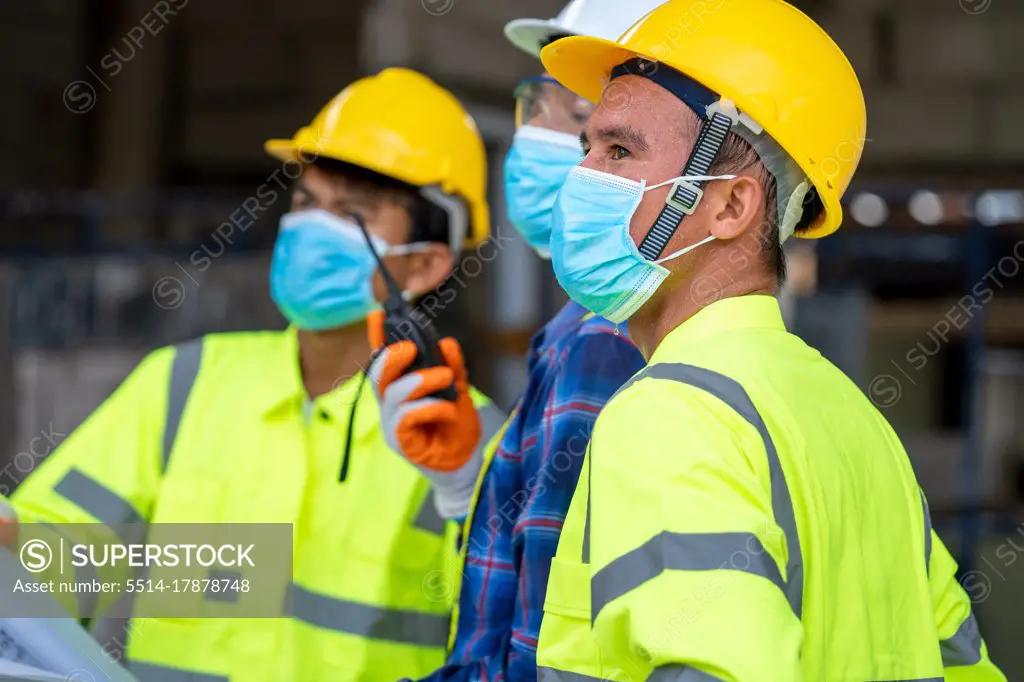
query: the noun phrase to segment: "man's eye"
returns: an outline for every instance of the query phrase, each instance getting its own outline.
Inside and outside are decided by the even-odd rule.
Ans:
[[[628,150],[618,145],[613,145],[611,151],[614,160],[620,160],[625,158],[630,155]]]

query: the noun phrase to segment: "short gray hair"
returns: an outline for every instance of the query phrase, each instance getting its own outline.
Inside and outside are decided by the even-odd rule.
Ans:
[[[784,282],[786,275],[786,266],[784,254],[780,241],[777,205],[777,196],[778,188],[776,178],[767,168],[752,145],[734,132],[729,132],[725,139],[708,174],[713,175],[734,174],[745,171],[751,171],[762,185],[765,195],[765,223],[764,228],[759,236],[766,263],[776,274],[780,285]],[[690,139],[696,139],[700,132],[701,122],[691,110],[687,109],[687,130]]]

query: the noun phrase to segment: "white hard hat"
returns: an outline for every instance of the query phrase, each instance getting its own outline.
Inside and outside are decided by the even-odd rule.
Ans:
[[[581,35],[615,41],[634,23],[667,0],[571,0],[555,18],[549,20],[535,19],[519,19],[509,22],[504,29],[505,35],[513,45],[528,53],[538,57],[542,48],[556,36],[569,35]]]

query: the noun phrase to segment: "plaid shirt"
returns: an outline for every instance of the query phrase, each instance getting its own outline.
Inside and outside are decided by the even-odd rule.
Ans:
[[[571,302],[532,339],[528,360],[529,380],[484,479],[466,540],[467,552],[455,646],[447,666],[425,679],[431,682],[516,682],[537,679],[536,652],[550,567],[597,415],[616,390],[645,365],[642,356],[625,335],[625,328],[591,315],[579,305]]]

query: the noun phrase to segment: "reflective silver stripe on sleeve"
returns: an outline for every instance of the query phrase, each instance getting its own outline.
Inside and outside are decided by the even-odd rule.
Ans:
[[[940,641],[941,654],[944,667],[970,666],[979,663],[982,659],[982,640],[973,610],[960,626],[955,634],[950,638]]]
[[[229,677],[192,671],[184,669],[131,660],[127,660],[126,667],[140,682],[230,682]]]
[[[188,397],[199,371],[203,349],[203,338],[198,338],[175,346],[175,355],[170,374],[168,399],[165,426],[163,435],[162,470],[166,471]]]
[[[447,643],[449,626],[447,614],[436,614],[379,607],[363,604],[315,593],[292,583],[290,591],[291,604],[286,606],[286,611],[297,619],[323,628],[369,638],[433,647],[444,647]]]
[[[667,570],[687,571],[735,570],[765,578],[784,591],[785,584],[774,560],[754,534],[741,532],[730,533],[683,534],[664,531],[639,547],[617,558],[594,575],[591,581],[592,619],[596,620],[601,609],[613,600],[639,587]]]
[[[144,520],[130,503],[92,478],[77,469],[71,469],[54,488],[56,492],[75,504],[106,525],[115,527],[125,524],[146,524]],[[133,538],[121,537],[128,544]],[[122,528],[118,530],[127,531]]]
[[[930,575],[930,559],[932,551],[932,525],[930,517],[930,511],[922,489],[920,491],[924,523],[924,538],[925,556],[926,574]]]
[[[538,667],[538,682],[611,682],[603,678],[599,678],[577,673],[562,671],[547,667]]]
[[[647,679],[647,682],[725,682],[719,678],[687,666],[675,665],[656,668]],[[589,676],[583,674],[557,670],[545,667],[538,667],[539,677],[537,682],[611,682],[611,680]]]
[[[421,506],[413,522],[414,526],[428,532],[438,535],[444,535],[446,527],[446,522],[440,515],[437,510],[435,502],[435,495],[433,489],[431,489]]]
[[[669,665],[662,667],[656,668],[647,679],[647,682],[725,682],[723,679],[685,665]]]
[[[649,366],[630,379],[616,392],[616,396],[637,382],[646,378],[673,380],[695,387],[716,397],[734,410],[755,427],[763,441],[768,460],[771,491],[771,503],[775,521],[785,534],[787,550],[785,593],[792,610],[799,619],[802,615],[803,583],[803,561],[792,501],[778,454],[766,425],[746,392],[738,382],[722,374],[703,368],[680,363],[663,363]],[[587,523],[585,532],[590,529]]]

